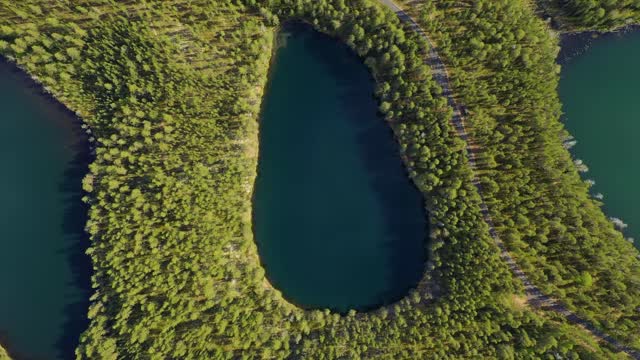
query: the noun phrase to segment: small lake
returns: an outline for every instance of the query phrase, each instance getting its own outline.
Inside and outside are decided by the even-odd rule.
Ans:
[[[561,57],[563,67],[560,85],[560,94],[565,114],[564,121],[567,128],[577,141],[577,145],[572,149],[577,158],[582,159],[590,170],[584,177],[595,180],[595,185],[592,189],[594,194],[600,193],[604,195],[604,210],[607,216],[622,219],[629,227],[624,231],[625,236],[634,238],[636,246],[640,247],[640,140],[640,30],[623,34],[609,34],[591,41],[588,34],[565,37]],[[581,52],[567,60],[564,55]],[[590,43],[588,50],[583,50],[586,43]]]
[[[427,219],[421,194],[409,179],[399,154],[399,147],[388,124],[377,113],[378,105],[374,97],[374,81],[365,65],[345,45],[302,24],[288,24],[281,33],[264,100],[260,129],[260,158],[254,196],[254,234],[268,279],[290,301],[304,308],[328,308],[342,313],[350,309],[366,310],[401,299],[423,276],[426,258]]]
[[[2,111],[0,122],[0,163],[2,167],[0,178],[0,302],[0,341],[15,359],[73,359],[79,336],[87,325],[86,315],[90,293],[91,261],[84,253],[89,242],[83,231],[87,210],[81,201],[81,179],[88,170],[88,143],[80,128],[79,121],[59,104],[42,95],[39,88],[14,66],[0,59],[0,107]]]

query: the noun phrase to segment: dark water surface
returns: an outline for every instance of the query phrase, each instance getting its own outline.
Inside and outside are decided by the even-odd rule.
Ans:
[[[16,359],[71,359],[80,333],[85,330],[90,284],[91,264],[85,253],[88,241],[83,231],[87,211],[81,200],[81,178],[87,172],[88,156],[87,138],[82,134],[78,120],[58,104],[40,94],[40,89],[13,66],[0,60],[0,160],[1,167],[0,188],[0,341]]]
[[[254,198],[254,233],[268,278],[287,299],[305,308],[328,308],[343,312],[353,308],[364,310],[397,300],[419,281],[424,271],[427,225],[422,196],[409,180],[399,155],[399,148],[388,125],[377,114],[377,104],[374,98],[374,82],[365,66],[346,46],[301,24],[288,25],[280,35],[281,42],[272,67],[261,118],[260,135],[260,158]]]
[[[577,144],[573,149],[576,157],[583,160],[590,170],[584,177],[595,180],[594,193],[603,193],[604,210],[607,216],[621,218],[628,226],[624,235],[634,238],[636,246],[640,246],[640,63],[640,30],[623,34],[609,34],[594,40],[584,41],[589,34],[577,35],[572,38],[564,38],[562,47],[580,50],[580,54],[568,60],[561,55],[561,59],[564,63],[560,85],[560,94],[565,114],[565,123],[569,131],[577,139]],[[586,42],[590,43],[587,50],[582,50]]]

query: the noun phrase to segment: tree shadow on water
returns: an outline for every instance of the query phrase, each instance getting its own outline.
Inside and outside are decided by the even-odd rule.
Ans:
[[[81,185],[82,179],[87,173],[89,163],[93,160],[89,150],[89,144],[87,136],[81,128],[81,121],[75,117],[73,129],[73,142],[68,145],[73,152],[74,156],[65,169],[63,181],[59,185],[60,190],[64,197],[65,210],[62,224],[65,240],[65,247],[61,251],[65,256],[72,274],[71,282],[67,286],[72,287],[81,295],[73,301],[65,303],[63,332],[56,344],[57,354],[60,359],[75,359],[74,353],[79,341],[79,336],[88,326],[87,312],[90,303],[89,299],[92,293],[91,286],[92,264],[90,257],[85,253],[89,245],[88,235],[85,231],[89,207],[82,201],[83,193]]]
[[[398,144],[391,128],[377,111],[378,103],[374,95],[375,82],[370,72],[359,57],[345,43],[336,44],[337,40],[314,31],[307,25],[296,24],[296,30],[308,32],[314,37],[313,42],[308,42],[308,51],[324,64],[338,83],[341,108],[347,113],[347,117],[357,131],[357,142],[359,155],[366,167],[371,188],[374,190],[383,212],[386,243],[384,245],[388,252],[392,270],[391,287],[377,296],[377,303],[355,308],[361,311],[371,310],[383,305],[392,303],[406,296],[409,289],[416,286],[424,274],[427,258],[428,225],[424,199],[421,193],[410,178],[401,158]],[[337,51],[325,51],[336,46],[342,47]]]
[[[70,110],[44,91],[42,87],[31,79],[22,71],[5,60],[0,58],[1,66],[11,66],[10,71],[19,76],[25,88],[30,92],[38,95],[41,99],[36,104],[47,108],[51,120],[65,131],[61,146],[66,146],[73,155],[70,161],[66,165],[62,180],[58,185],[64,204],[64,211],[61,224],[64,236],[64,243],[59,252],[63,254],[72,275],[71,282],[64,286],[72,287],[81,294],[80,298],[66,304],[64,308],[64,323],[60,338],[56,340],[55,347],[56,353],[52,355],[60,359],[75,359],[74,353],[81,333],[86,329],[88,324],[87,313],[91,291],[91,280],[92,268],[91,259],[85,253],[89,243],[88,236],[84,230],[88,215],[88,206],[82,202],[82,195],[81,180],[88,171],[88,165],[93,159],[89,147],[88,136],[81,127],[83,122]],[[20,353],[9,344],[3,343],[14,360],[42,360],[31,355]],[[37,323],[32,325],[37,328]]]
[[[10,355],[12,360],[45,360],[43,359],[35,359],[26,355],[22,353],[18,350],[14,348],[9,340],[9,336],[8,331],[0,331],[0,344],[5,351]]]
[[[74,359],[80,335],[88,326],[87,314],[91,292],[91,282],[92,266],[91,259],[85,252],[89,244],[88,236],[84,230],[88,215],[88,206],[82,202],[83,191],[81,185],[82,178],[88,171],[88,165],[94,159],[89,147],[88,136],[82,128],[82,121],[71,111],[45,91],[42,86],[34,81],[14,64],[0,57],[0,65],[19,78],[21,88],[30,93],[37,95],[38,99],[34,100],[33,105],[44,107],[49,115],[47,121],[51,121],[63,130],[64,136],[61,142],[73,156],[66,166],[62,180],[58,185],[64,204],[64,211],[61,224],[64,236],[64,243],[59,252],[63,254],[72,275],[70,283],[65,284],[66,288],[74,288],[81,297],[67,302],[63,310],[64,321],[61,335],[54,344],[55,353],[45,358],[35,357],[26,349],[15,349],[10,342],[6,341],[10,336],[0,333],[0,342],[7,350],[14,360],[49,360],[53,357],[60,359]],[[35,330],[39,324],[32,324]]]

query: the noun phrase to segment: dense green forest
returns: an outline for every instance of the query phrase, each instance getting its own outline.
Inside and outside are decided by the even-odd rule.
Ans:
[[[637,250],[617,231],[600,209],[601,203],[589,197],[589,184],[582,181],[567,149],[568,134],[559,121],[561,109],[557,93],[559,66],[554,62],[558,49],[557,40],[540,21],[533,17],[525,3],[512,2],[476,1],[472,7],[452,0],[435,2],[425,1],[420,9],[422,22],[437,39],[439,50],[451,66],[455,91],[467,107],[468,119],[478,156],[484,197],[489,207],[498,231],[523,269],[540,289],[560,299],[575,311],[635,348],[640,348],[640,263]]]
[[[19,64],[65,105],[76,112],[96,135],[96,158],[82,184],[91,210],[87,226],[94,269],[92,305],[87,312],[91,322],[77,349],[78,359],[281,359],[286,357],[316,359],[497,358],[617,358],[582,331],[531,309],[522,301],[522,286],[512,278],[480,214],[480,200],[459,138],[448,124],[452,113],[423,60],[428,45],[417,35],[404,31],[395,14],[371,0],[279,0],[61,1],[0,1],[0,53]],[[358,53],[376,78],[380,109],[394,130],[412,179],[424,194],[432,231],[429,251],[433,263],[416,289],[401,301],[367,313],[336,314],[325,310],[305,311],[287,303],[265,278],[252,237],[250,216],[251,194],[257,159],[257,119],[274,37],[280,22],[300,19],[344,41]],[[457,55],[458,82],[468,81],[463,97],[470,102],[473,122],[479,141],[495,141],[492,158],[487,151],[484,176],[491,207],[508,242],[535,279],[548,281],[547,289],[591,313],[593,318],[608,318],[615,329],[636,331],[629,310],[636,300],[638,262],[630,258],[621,239],[587,195],[562,144],[555,87],[557,68],[546,60],[555,56],[555,43],[541,23],[518,1],[460,9],[452,2],[442,1],[443,7],[425,17],[426,26],[437,34],[449,57]],[[501,46],[505,41],[522,40],[526,47]],[[464,44],[477,45],[471,53],[462,51]],[[465,72],[465,66],[480,65],[477,72]],[[585,281],[587,271],[595,285]]]
[[[554,16],[565,30],[609,30],[628,25],[640,23],[640,1],[636,0],[537,0],[541,7]]]

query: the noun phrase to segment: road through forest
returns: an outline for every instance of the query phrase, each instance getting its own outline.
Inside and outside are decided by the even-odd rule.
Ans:
[[[569,322],[583,328],[601,341],[607,343],[617,350],[625,353],[634,359],[640,360],[640,353],[626,346],[597,328],[568,309],[559,301],[544,294],[532,283],[510,254],[505,245],[498,235],[496,231],[486,204],[483,199],[480,205],[483,218],[489,228],[489,233],[500,250],[500,256],[508,265],[513,273],[524,285],[527,297],[527,302],[534,307],[545,310],[550,310],[560,314]],[[383,4],[395,12],[400,19],[410,30],[416,32],[429,43],[429,49],[425,63],[430,66],[434,80],[438,83],[447,99],[449,105],[454,110],[451,121],[459,137],[465,141],[468,160],[473,172],[473,183],[476,187],[482,199],[482,186],[477,175],[477,165],[474,152],[471,148],[471,141],[464,124],[464,107],[458,105],[454,99],[447,70],[432,42],[416,21],[391,0],[378,0]]]

